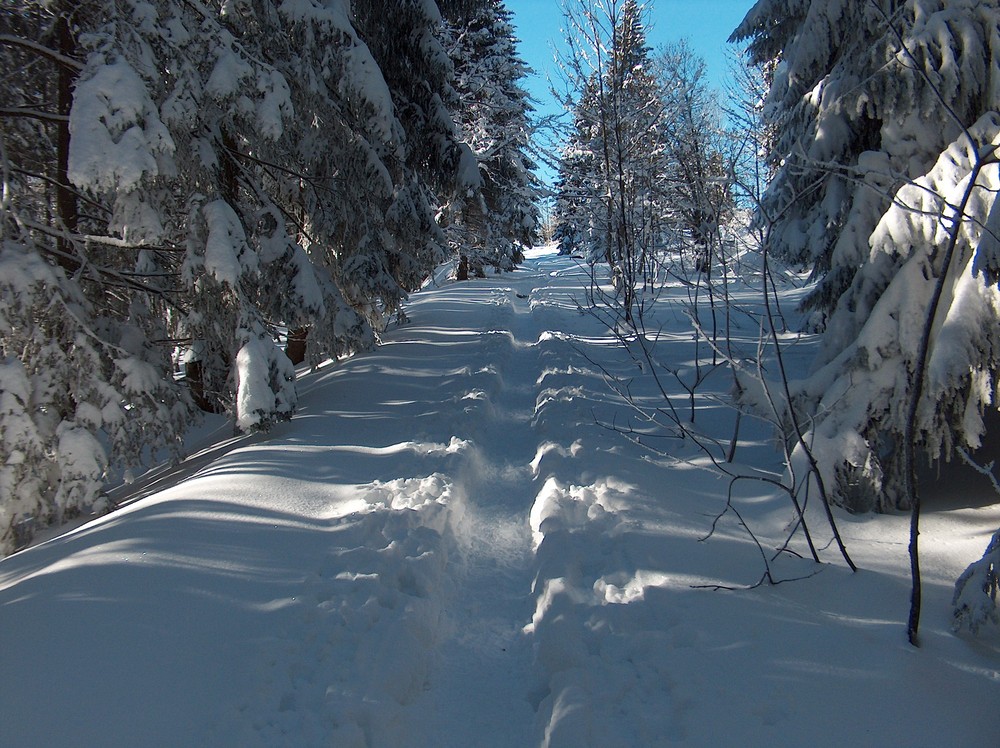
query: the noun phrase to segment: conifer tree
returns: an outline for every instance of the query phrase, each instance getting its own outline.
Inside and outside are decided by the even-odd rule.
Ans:
[[[730,215],[732,207],[727,158],[724,152],[724,137],[714,93],[708,87],[705,80],[705,63],[683,41],[663,47],[655,61],[656,74],[661,85],[663,104],[661,123],[665,171],[665,182],[658,190],[662,193],[658,206],[667,221],[691,240],[699,252],[699,265],[710,274],[721,227]]]
[[[462,138],[475,153],[481,184],[479,189],[463,196],[453,208],[452,244],[460,258],[459,265],[480,276],[486,266],[501,270],[512,270],[523,258],[523,248],[533,243],[538,222],[538,212],[535,202],[537,187],[533,171],[535,164],[528,155],[531,133],[528,119],[532,108],[521,82],[529,72],[524,62],[518,57],[510,13],[499,0],[488,0],[479,7],[456,14],[450,22],[451,39],[449,53],[455,67],[456,118]]]
[[[108,226],[120,224],[129,206],[98,201],[76,181],[80,154],[72,142],[81,86],[100,93],[89,105],[104,126],[106,160],[94,163],[94,179],[120,181],[134,187],[144,174],[160,169],[172,143],[148,98],[141,95],[133,69],[112,58],[100,77],[87,70],[88,51],[79,41],[81,30],[94,31],[104,9],[96,2],[17,2],[0,7],[0,59],[5,70],[0,125],[0,291],[0,554],[28,540],[27,522],[58,522],[97,505],[104,474],[112,459],[135,465],[145,451],[171,445],[190,414],[190,401],[173,381],[169,347],[155,342],[169,339],[168,325],[155,308],[174,293],[175,277],[146,273],[134,232],[107,232]],[[148,252],[169,255],[179,252],[147,231]],[[103,90],[119,91],[123,107],[109,109]]]
[[[588,205],[596,200],[596,196],[588,190],[588,176],[596,172],[587,161],[594,155],[581,147],[576,131],[572,131],[560,157],[555,188],[556,193],[553,207],[555,224],[554,237],[561,255],[573,255],[588,251],[591,226]]]
[[[24,516],[50,522],[92,507],[110,463],[127,468],[177,440],[193,418],[193,406],[227,413],[242,429],[262,429],[292,414],[295,404],[294,369],[277,344],[281,331],[291,327],[314,361],[371,345],[386,318],[446,255],[435,213],[460,185],[459,164],[472,152],[460,142],[450,113],[452,68],[443,47],[441,18],[433,2],[355,2],[353,10],[338,0],[187,2],[171,0],[89,0],[80,3],[19,0],[0,6],[0,61],[13,73],[0,80],[0,175],[0,321],[0,553],[14,547],[16,527]],[[185,361],[186,387],[173,376],[177,357]]]
[[[626,318],[631,316],[636,284],[651,248],[650,222],[656,218],[652,186],[661,167],[662,145],[659,125],[663,107],[656,82],[650,71],[650,53],[645,36],[646,7],[634,0],[582,0],[567,9],[568,49],[562,65],[570,93],[564,104],[573,114],[573,128],[563,159],[560,178],[564,192],[557,204],[561,225],[573,219],[573,214],[589,217],[589,225],[576,227],[572,233],[589,237],[588,257],[609,263]],[[569,236],[569,229],[561,228],[559,236]]]
[[[836,500],[854,510],[896,509],[912,502],[912,468],[902,456],[915,447],[928,460],[949,459],[958,447],[979,447],[985,433],[983,411],[995,403],[997,362],[1000,355],[1000,297],[996,286],[998,261],[990,214],[998,186],[997,148],[1000,144],[1000,41],[998,4],[964,0],[848,0],[834,2],[759,0],[733,36],[747,41],[754,62],[775,66],[765,114],[776,127],[775,175],[762,204],[770,251],[812,268],[817,285],[806,303],[823,334],[822,351],[809,378],[794,385],[795,407],[813,424],[810,436],[828,484],[837,487]]]

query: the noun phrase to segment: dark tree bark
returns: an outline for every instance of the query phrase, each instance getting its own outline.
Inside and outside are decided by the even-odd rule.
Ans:
[[[73,99],[73,90],[78,74],[77,70],[63,64],[57,64],[57,112],[63,119],[57,122],[57,158],[54,179],[56,186],[56,212],[62,229],[69,233],[77,233],[79,222],[79,209],[77,195],[69,181],[68,168],[70,140],[69,117]],[[70,21],[74,3],[69,0],[62,0],[54,31],[57,51],[64,58],[75,59],[76,43]],[[67,273],[74,274],[80,267],[81,263],[73,250],[70,240],[63,238],[58,241],[58,263]]]
[[[289,331],[285,352],[292,364],[297,365],[305,361],[309,328],[301,327],[293,330]]]

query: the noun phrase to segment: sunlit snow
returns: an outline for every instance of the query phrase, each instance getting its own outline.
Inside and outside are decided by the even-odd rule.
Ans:
[[[119,511],[0,562],[0,744],[14,746],[279,746],[482,747],[994,745],[1000,730],[1000,637],[987,631],[978,641],[950,633],[952,582],[981,553],[1000,517],[985,482],[940,480],[930,491],[922,539],[926,580],[921,650],[905,644],[907,598],[906,517],[837,517],[860,572],[852,574],[827,547],[823,566],[812,563],[796,541],[772,563],[781,585],[750,588],[762,576],[761,553],[733,514],[722,515],[729,486],[687,442],[666,440],[658,457],[607,427],[635,425],[633,412],[607,388],[607,375],[631,380],[637,397],[651,397],[649,383],[596,319],[581,311],[588,268],[542,247],[514,273],[466,283],[434,282],[409,299],[409,324],[389,329],[379,349],[301,376],[298,414],[265,434],[200,445],[192,462]],[[770,556],[782,542],[793,513],[785,496],[745,482],[732,497]],[[673,362],[690,360],[694,346],[686,317],[666,300],[658,354]],[[732,381],[721,369],[698,399],[700,429],[728,434],[733,413],[718,403]],[[736,461],[771,470],[781,469],[768,428],[750,424],[744,430]],[[741,342],[755,347],[760,327],[747,316],[733,325]],[[733,289],[733,299],[746,309],[756,302],[753,289]]]

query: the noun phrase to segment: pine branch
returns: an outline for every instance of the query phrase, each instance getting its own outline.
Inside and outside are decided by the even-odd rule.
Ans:
[[[37,109],[31,107],[23,106],[21,107],[0,107],[0,118],[27,118],[56,123],[69,123],[69,116]]]
[[[77,72],[84,70],[84,64],[76,59],[68,57],[40,43],[10,34],[0,34],[0,45],[14,46],[30,50],[43,57],[45,57],[62,66]]]

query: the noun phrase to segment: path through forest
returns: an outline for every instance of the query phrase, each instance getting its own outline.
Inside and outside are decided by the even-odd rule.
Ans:
[[[644,450],[607,426],[649,428],[606,385],[610,374],[641,399],[651,395],[648,379],[593,316],[580,312],[589,272],[575,260],[537,249],[515,273],[464,283],[440,283],[412,296],[408,323],[388,330],[380,348],[301,377],[301,411],[269,432],[202,452],[188,476],[112,514],[0,562],[0,725],[4,744],[23,746],[334,746],[338,748],[587,747],[758,743],[772,745],[990,745],[1000,729],[1000,715],[988,705],[1000,694],[1000,641],[959,639],[949,632],[948,603],[953,578],[980,552],[1000,516],[994,505],[956,503],[926,517],[924,646],[918,653],[905,646],[903,627],[907,587],[905,517],[842,518],[842,529],[863,571],[854,576],[828,552],[824,566],[784,553],[772,566],[785,585],[748,589],[762,574],[761,553],[732,513],[723,515],[710,540],[705,536],[725,507],[727,486],[690,444],[669,434],[648,434],[663,455]],[[765,548],[780,545],[791,517],[787,499],[756,482],[733,495]],[[662,305],[663,359],[683,368],[694,350],[681,287]],[[730,385],[723,369],[698,397],[698,427],[728,434],[733,412],[719,403]],[[756,469],[780,468],[768,429],[746,424],[738,458]],[[733,330],[752,349],[760,331],[749,315],[740,315]],[[750,309],[754,293],[733,291],[736,302]]]

